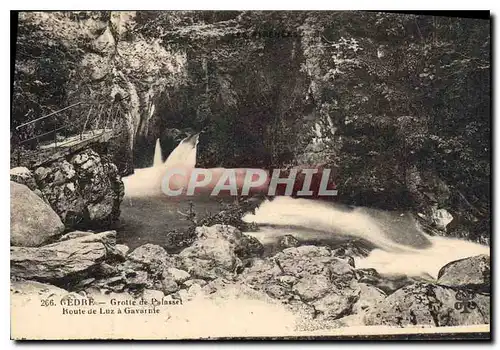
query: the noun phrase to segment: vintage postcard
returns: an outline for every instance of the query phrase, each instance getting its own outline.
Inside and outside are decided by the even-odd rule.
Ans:
[[[11,339],[20,340],[111,339],[407,339],[490,339],[491,113],[490,12],[458,15],[344,11],[28,11],[12,13],[13,61],[10,170],[10,257]]]

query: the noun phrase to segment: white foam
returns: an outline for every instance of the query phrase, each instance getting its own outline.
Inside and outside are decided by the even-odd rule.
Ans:
[[[405,249],[406,248],[387,238],[383,231],[374,219],[362,212],[355,210],[351,211],[347,211],[331,207],[321,202],[312,200],[295,198],[283,196],[284,197],[277,197],[273,200],[264,202],[260,207],[255,210],[255,214],[246,214],[242,220],[249,223],[253,222],[262,225],[271,225],[298,226],[324,232],[323,238],[328,238],[328,235],[344,235],[362,238],[379,246],[390,251]],[[312,239],[309,235],[306,237],[299,237],[305,239]]]
[[[359,268],[374,268],[381,274],[405,274],[409,276],[423,276],[427,274],[436,278],[440,268],[449,262],[467,257],[482,254],[489,254],[489,247],[479,244],[454,238],[428,236],[415,229],[415,234],[421,234],[431,242],[430,246],[423,249],[417,249],[407,245],[394,242],[381,227],[377,220],[364,211],[359,210],[345,211],[316,201],[286,197],[277,197],[272,201],[266,201],[252,214],[248,214],[243,217],[244,222],[252,222],[262,225],[270,225],[295,226],[305,228],[300,230],[272,229],[263,227],[260,231],[251,234],[266,244],[275,240],[280,236],[291,233],[297,238],[305,240],[334,238],[339,235],[348,235],[362,238],[380,247],[375,249],[365,258],[358,258],[355,265]],[[405,238],[411,240],[411,235],[406,234]],[[397,234],[398,230],[395,226],[393,232]],[[314,230],[308,232],[307,228]]]
[[[441,267],[450,262],[472,256],[483,254],[490,255],[490,248],[487,246],[463,240],[452,238],[433,236],[435,237],[428,237],[432,244],[429,248],[416,250],[411,250],[404,252],[389,252],[379,249],[374,250],[365,258],[358,258],[356,261],[356,268],[373,268],[382,274],[405,274],[409,276],[424,276],[426,273],[436,279]]]
[[[161,146],[159,138],[158,138],[156,142],[155,149],[153,165],[153,167],[157,167],[162,165],[163,164],[163,160]]]
[[[184,138],[171,153],[165,162],[162,162],[162,153],[159,138],[156,142],[153,166],[148,168],[135,169],[133,174],[122,179],[124,183],[125,193],[125,197],[129,198],[136,197],[144,197],[160,195],[162,194],[161,186],[163,177],[165,175],[168,168],[174,168],[178,166],[185,168],[194,168],[196,163],[196,156],[198,139],[196,137],[196,142],[186,142],[188,138]]]

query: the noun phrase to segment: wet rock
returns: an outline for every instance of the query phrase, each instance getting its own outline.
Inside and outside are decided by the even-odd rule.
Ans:
[[[365,316],[364,320],[367,325],[383,325],[404,327],[417,325],[428,326],[450,326],[484,324],[490,324],[490,299],[488,295],[476,293],[470,291],[424,283],[417,283],[402,288],[376,304]],[[468,313],[464,310],[466,306]]]
[[[11,275],[29,279],[33,279],[41,281],[55,281],[87,271],[101,263],[106,258],[107,246],[113,243],[116,237],[116,231],[108,231],[88,236],[64,241],[36,248],[26,247],[11,247]]]
[[[262,256],[264,252],[264,248],[260,241],[254,237],[242,234],[241,239],[239,243],[235,248],[235,254],[241,259],[245,259]]]
[[[441,268],[438,274],[438,284],[455,287],[465,287],[484,292],[490,292],[490,281],[491,277],[490,264],[490,257],[484,254],[451,262]]]
[[[453,216],[445,209],[439,209],[435,206],[434,206],[430,208],[430,218],[436,228],[442,230],[446,230],[447,225],[453,220]]]
[[[41,245],[51,241],[63,232],[64,226],[57,214],[38,196],[31,191],[27,186],[10,181],[10,188],[11,197],[10,206],[11,234],[10,242],[12,246],[22,246],[33,247]]]
[[[300,246],[300,241],[297,239],[292,235],[287,235],[280,237],[278,241],[278,246],[280,249],[284,249],[293,247],[297,247]]]

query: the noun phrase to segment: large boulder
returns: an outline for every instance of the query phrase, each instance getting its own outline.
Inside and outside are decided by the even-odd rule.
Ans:
[[[489,255],[482,254],[477,256],[467,258],[451,262],[441,268],[438,274],[438,284],[454,287],[465,287],[484,292],[490,292],[490,281],[491,277],[490,264],[490,259]]]
[[[424,283],[417,283],[402,288],[375,304],[367,313],[365,317],[365,325],[385,325],[402,327],[413,326],[460,326],[490,323],[490,299],[488,295],[477,293],[470,291]]]
[[[120,203],[124,195],[122,182],[118,170],[114,164],[103,159],[91,149],[86,149],[66,159],[61,159],[35,169],[34,175],[39,188],[54,210],[61,218],[67,228],[90,227],[102,227],[110,224],[117,220],[120,214]]]
[[[170,265],[171,258],[164,248],[160,246],[148,243],[138,247],[131,252],[127,256],[130,260],[141,264],[146,265],[150,268],[157,266],[163,267],[164,266]]]
[[[263,253],[264,247],[256,238],[243,234],[240,230],[232,226],[228,225],[217,224],[209,227],[205,226],[197,227],[196,230],[197,237],[201,239],[220,239],[228,241],[231,245],[236,255],[242,259],[259,256]]]
[[[11,265],[11,275],[17,277],[28,279],[32,279],[44,282],[58,282],[68,277],[88,271],[92,268],[97,266],[107,258],[112,250],[116,242],[116,231],[107,231],[100,233],[62,241],[36,248],[30,247],[11,247],[10,255]]]
[[[52,209],[52,208],[26,186],[10,181],[11,202],[10,207],[11,229],[11,239],[10,241],[12,246],[21,246],[34,247],[42,245],[54,239],[63,232],[64,226],[59,217]]]
[[[198,278],[211,280],[217,277],[228,277],[233,273],[243,266],[243,260],[260,255],[263,251],[263,246],[255,239],[241,233],[237,228],[227,225],[216,224],[212,226],[202,226],[196,228],[196,239],[192,245],[186,248],[179,253],[180,262],[179,267],[187,271],[193,276]]]

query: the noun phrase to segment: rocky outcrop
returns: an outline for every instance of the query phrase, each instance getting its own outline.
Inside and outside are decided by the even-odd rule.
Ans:
[[[195,277],[203,279],[214,279],[219,276],[227,276],[239,269],[243,267],[243,260],[251,258],[260,255],[263,251],[263,247],[258,241],[253,238],[243,234],[237,229],[231,226],[225,225],[214,225],[209,227],[205,226],[196,228],[197,238],[191,246],[186,248],[179,253],[181,261],[181,266]]]
[[[122,181],[115,165],[102,159],[98,154],[91,149],[87,149],[78,153],[39,167],[34,170],[34,176],[38,188],[64,223],[67,228],[75,228],[82,227],[89,228],[110,225],[119,217],[120,211],[119,206],[124,194]]]
[[[438,274],[438,284],[453,287],[465,287],[479,291],[488,292],[490,291],[491,270],[490,265],[490,257],[484,254],[451,262],[441,268]]]
[[[263,247],[261,243],[253,237],[244,234],[236,228],[229,225],[222,225],[218,224],[209,227],[205,226],[199,227],[196,228],[197,237],[201,240],[206,239],[217,239],[227,241],[231,244],[232,248],[237,256],[242,259],[249,258],[262,255]]]
[[[247,284],[259,290],[265,291],[268,295],[294,307],[298,306],[309,309],[311,318],[319,316],[324,319],[334,320],[348,315],[359,298],[360,289],[355,277],[354,268],[344,259],[333,256],[332,251],[326,247],[306,246],[301,246],[294,248],[288,248],[272,257],[262,260],[256,261],[254,265],[243,272],[241,279]]]
[[[52,209],[52,208],[26,186],[10,181],[10,188],[11,197],[10,206],[11,236],[10,241],[12,246],[19,246],[36,247],[51,241],[63,232],[64,226],[59,217]]]
[[[17,277],[42,281],[57,281],[88,271],[109,257],[110,251],[115,243],[116,235],[116,231],[108,231],[97,234],[87,235],[35,248],[29,247],[11,247],[11,275]]]

